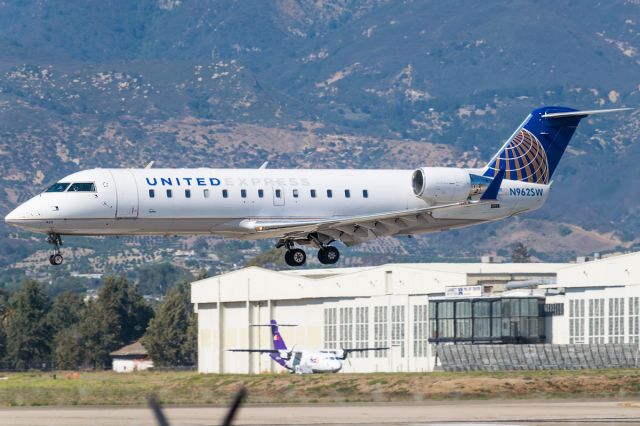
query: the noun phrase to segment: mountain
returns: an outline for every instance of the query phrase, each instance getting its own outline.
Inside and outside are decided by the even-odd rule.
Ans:
[[[640,105],[640,4],[636,1],[583,2],[575,0],[491,2],[384,1],[380,0],[276,1],[100,1],[24,0],[0,3],[0,206],[3,213],[65,174],[94,166],[141,166],[154,159],[157,167],[256,167],[268,159],[271,167],[416,167],[426,165],[480,165],[486,162],[531,110],[541,105],[557,104],[587,109]],[[444,258],[476,258],[485,252],[507,253],[514,241],[524,240],[540,259],[559,260],[589,251],[623,250],[638,246],[640,192],[636,170],[640,155],[640,110],[629,113],[584,119],[554,177],[554,188],[546,206],[533,214],[480,227],[400,241],[386,239],[348,250],[354,264]],[[133,267],[139,262],[174,256],[176,250],[189,249],[197,240],[136,239],[101,241],[74,238],[78,262],[65,264],[71,270],[99,271]],[[3,226],[0,266],[38,270],[47,246],[31,235]],[[205,256],[185,267],[233,268],[234,258],[222,255],[218,261]],[[227,252],[228,242],[208,239],[203,252]],[[270,244],[251,245],[244,250],[266,249]]]

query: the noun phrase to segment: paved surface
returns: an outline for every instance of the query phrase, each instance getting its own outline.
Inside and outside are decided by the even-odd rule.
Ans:
[[[246,406],[242,408],[234,424],[239,425],[255,425],[259,424],[280,425],[396,425],[409,424],[413,425],[428,424],[470,424],[498,422],[502,425],[547,425],[560,423],[566,425],[640,424],[640,400],[620,401],[579,401],[545,400],[541,401],[487,401],[431,402],[411,404],[331,405],[310,405]],[[0,409],[0,425],[89,425],[94,426],[136,424],[156,424],[151,411],[145,408],[109,407],[88,407],[70,408],[30,407]],[[227,409],[218,407],[171,407],[164,410],[171,425],[220,425]]]

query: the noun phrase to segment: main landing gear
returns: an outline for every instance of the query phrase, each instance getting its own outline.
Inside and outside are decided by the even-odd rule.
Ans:
[[[288,249],[285,253],[285,261],[289,266],[296,267],[302,266],[306,263],[307,257],[305,251],[299,248],[294,248],[292,241],[280,242],[276,247],[285,247]],[[339,260],[340,256],[339,250],[335,247],[322,245],[318,252],[318,260],[324,265],[334,264]]]
[[[54,246],[54,253],[49,256],[49,262],[53,265],[57,266],[63,264],[63,257],[61,254],[60,248],[62,245],[62,240],[59,234],[49,234],[46,241]]]

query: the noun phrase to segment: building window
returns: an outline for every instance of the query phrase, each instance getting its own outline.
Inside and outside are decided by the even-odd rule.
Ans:
[[[368,307],[356,307],[356,320],[355,324],[356,330],[356,348],[365,348],[369,347],[368,330],[369,323],[368,316],[369,314]],[[356,352],[355,355],[358,358],[368,358],[368,352],[364,351],[362,352]]]
[[[353,308],[349,307],[340,308],[340,346],[348,348],[353,346]]]
[[[185,197],[187,198],[191,198],[191,191],[190,189],[186,189],[185,192]]]
[[[350,195],[350,190],[348,189],[346,189],[344,190],[345,198],[350,198],[351,194]]]
[[[589,343],[604,343],[604,299],[600,298],[601,299],[590,299],[588,304],[589,308]]]
[[[491,328],[491,301],[476,301],[473,305],[473,314],[474,318],[473,325],[473,337],[481,339],[489,339],[492,337]]]
[[[149,189],[149,196],[150,198],[154,198],[155,197],[155,193],[154,189]]]
[[[629,343],[638,343],[640,340],[640,297],[630,297],[628,300],[628,310],[629,320],[628,325]]]
[[[316,198],[316,191],[315,189],[311,189],[310,192],[311,199],[312,198]]]
[[[327,189],[327,198],[332,198],[332,191],[331,189]]]
[[[609,323],[608,327],[609,335],[609,343],[624,343],[624,298],[609,298]]]
[[[324,347],[327,349],[336,349],[337,345],[337,319],[336,308],[324,308]]]
[[[414,305],[413,322],[413,357],[427,357],[428,337],[428,326],[427,305]]]
[[[298,198],[299,194],[299,190],[297,189],[293,189],[292,193],[294,198]]]
[[[263,189],[258,189],[258,196],[259,198],[263,198],[264,197],[264,193]]]
[[[375,306],[374,309],[374,347],[388,347],[388,338],[387,327],[388,317],[387,306]],[[374,356],[377,358],[387,357],[387,350],[380,350],[375,352]]]
[[[228,198],[228,190],[224,189],[222,191],[223,198]]]
[[[365,188],[362,192],[363,196],[363,198],[368,198],[369,196],[368,190],[366,189]]]
[[[435,334],[434,338],[441,339],[452,339],[455,337],[454,328],[454,302],[450,301],[444,301],[436,304],[437,308],[437,331]]]
[[[405,357],[404,336],[405,338],[405,307],[402,305],[398,305],[396,306],[392,306],[391,319],[391,345],[394,346],[398,345],[400,348],[401,357]]]
[[[241,189],[241,196],[242,198],[246,198],[247,196],[247,190],[245,189]]]
[[[210,196],[210,190],[208,189],[204,189],[203,192],[204,198],[209,198]]]
[[[569,300],[569,344],[584,344],[584,315],[585,305],[584,300]]]
[[[472,337],[472,325],[471,312],[472,306],[471,301],[460,301],[455,304],[456,326],[456,337],[464,339]]]
[[[167,189],[166,192],[167,199],[168,198],[172,198],[172,191],[171,189]]]

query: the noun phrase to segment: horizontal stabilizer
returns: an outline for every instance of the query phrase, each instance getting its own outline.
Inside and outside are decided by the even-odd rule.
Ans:
[[[618,108],[614,109],[592,110],[580,111],[558,112],[552,113],[548,113],[541,115],[542,118],[551,119],[555,118],[576,117],[584,117],[590,115],[626,111],[634,109],[632,108]]]
[[[299,326],[296,324],[282,324],[278,323],[276,324],[252,324],[249,326],[254,327],[269,327],[273,326],[284,327],[292,327]]]
[[[276,354],[281,352],[279,350],[271,349],[227,349],[227,351],[232,352],[236,352],[257,353],[274,353]]]
[[[505,176],[505,169],[499,169],[496,175],[483,194],[480,199],[483,200],[496,200],[500,187]]]

